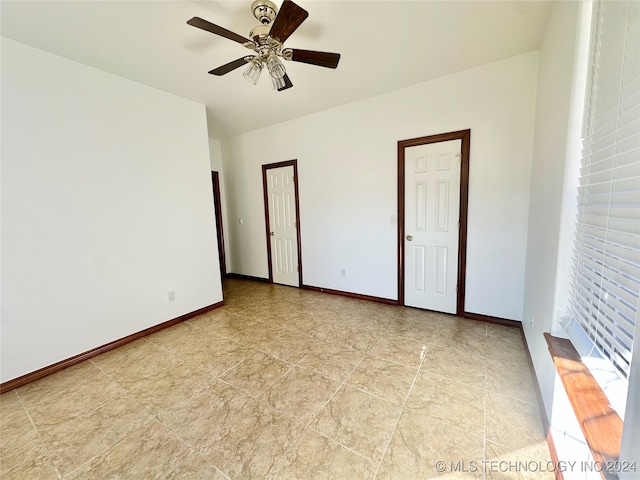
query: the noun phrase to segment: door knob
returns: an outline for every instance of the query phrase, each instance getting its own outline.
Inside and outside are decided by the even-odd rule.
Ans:
[[[413,236],[409,235],[407,235],[406,239],[408,240],[406,241],[411,241],[413,240]]]

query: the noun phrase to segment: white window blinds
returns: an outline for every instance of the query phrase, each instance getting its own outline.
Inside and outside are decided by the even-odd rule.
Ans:
[[[638,318],[640,278],[640,1],[598,1],[594,3],[589,75],[583,133],[583,145],[579,187],[571,303],[572,318],[589,337],[601,354],[609,359],[623,378],[628,377],[635,322]]]

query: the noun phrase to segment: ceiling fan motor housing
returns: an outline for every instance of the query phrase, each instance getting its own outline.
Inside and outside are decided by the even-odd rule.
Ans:
[[[254,40],[254,42],[259,44],[263,43],[259,40],[263,39],[264,40],[268,35],[271,27],[268,25],[258,25],[252,29],[249,33],[249,37]]]
[[[277,14],[277,9],[276,5],[272,2],[268,0],[257,0],[252,3],[251,8],[254,16],[261,24],[265,25],[269,25],[273,21]]]

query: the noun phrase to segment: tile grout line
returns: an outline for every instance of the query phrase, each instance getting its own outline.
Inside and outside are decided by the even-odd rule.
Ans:
[[[294,448],[306,432],[311,429],[316,433],[321,434],[314,429],[312,429],[312,424],[325,409],[338,392],[342,389],[345,384],[346,380],[360,364],[363,360],[366,354],[363,354],[361,359],[357,363],[345,377],[343,380],[333,393],[318,411],[303,430],[296,440],[283,454],[276,464],[272,467],[268,473],[268,475],[277,471],[281,463]],[[335,440],[331,439],[343,447],[348,448]],[[306,354],[304,358],[306,358]]]
[[[483,403],[484,403],[483,408],[484,419],[483,420],[483,453],[484,457],[483,460],[487,461],[487,392],[488,394],[487,385],[487,366],[485,361],[485,371]],[[487,480],[486,479],[487,474],[485,468],[483,468],[483,479]]]
[[[397,403],[394,401],[390,400],[372,392],[363,389],[363,388],[347,383],[346,386],[354,390],[356,390],[367,395],[392,404],[401,408],[403,407],[404,403],[402,404]]]
[[[88,459],[88,460],[81,464],[73,470],[67,473],[64,477],[68,477],[78,471],[84,466],[91,462],[128,438],[136,432],[147,425],[155,419],[157,419],[152,411],[152,415],[150,419],[146,422],[138,427],[128,434],[114,443],[108,446]]]
[[[228,312],[229,318],[233,317],[249,321],[260,315],[266,317],[261,320],[256,320],[256,327],[261,326],[258,324],[269,325],[269,319],[275,321],[274,326],[278,327],[279,333],[276,338],[280,338],[288,334],[285,332],[290,332],[323,342],[327,348],[332,343],[358,353],[354,356],[353,360],[359,358],[353,367],[346,375],[342,375],[336,379],[331,378],[317,371],[310,367],[300,365],[300,363],[310,356],[311,354],[308,348],[302,350],[302,356],[300,359],[296,354],[297,361],[286,360],[271,354],[267,351],[260,350],[252,347],[248,347],[238,340],[223,336],[215,332],[209,332],[207,333],[240,345],[244,348],[248,348],[252,352],[260,352],[287,364],[290,367],[283,373],[263,391],[256,396],[244,393],[242,390],[230,384],[221,378],[221,377],[247,360],[250,356],[239,361],[218,375],[212,374],[212,370],[200,368],[194,363],[190,363],[184,356],[179,353],[175,353],[167,348],[173,343],[169,342],[162,345],[149,338],[142,339],[147,342],[139,345],[152,345],[162,351],[166,352],[172,359],[176,359],[181,363],[192,365],[199,371],[205,372],[208,380],[206,384],[194,391],[190,392],[189,396],[196,391],[202,391],[207,386],[219,381],[221,384],[228,385],[234,389],[236,397],[243,394],[256,401],[265,402],[268,397],[264,394],[267,392],[282,379],[291,373],[296,366],[300,368],[317,374],[332,381],[331,386],[336,386],[335,390],[328,397],[328,399],[321,404],[314,404],[315,408],[309,412],[313,415],[305,415],[300,417],[291,416],[291,418],[299,418],[299,421],[295,427],[290,433],[300,432],[297,437],[292,435],[290,439],[292,442],[288,448],[280,455],[270,457],[275,463],[267,470],[270,477],[278,473],[280,469],[287,468],[287,463],[288,457],[295,453],[296,463],[299,458],[299,449],[302,437],[309,432],[320,437],[325,439],[333,444],[337,450],[337,446],[345,449],[345,453],[355,454],[359,458],[366,460],[369,464],[367,468],[371,468],[372,478],[376,478],[389,471],[383,467],[386,455],[390,454],[392,444],[394,447],[394,453],[396,448],[393,440],[396,434],[400,437],[403,432],[399,430],[399,425],[404,415],[409,413],[408,401],[411,397],[413,391],[416,387],[417,381],[422,375],[431,376],[431,372],[423,371],[422,368],[428,368],[430,363],[427,357],[427,352],[434,352],[434,347],[438,345],[436,336],[439,330],[434,331],[429,339],[424,342],[426,347],[421,356],[423,356],[418,363],[417,367],[412,367],[404,363],[391,360],[370,353],[374,347],[380,340],[384,336],[405,340],[415,340],[414,338],[393,332],[394,323],[402,316],[402,309],[385,310],[387,321],[383,324],[379,324],[376,330],[378,335],[374,342],[367,349],[357,349],[352,346],[340,344],[340,338],[348,340],[349,333],[354,334],[358,332],[350,332],[340,330],[340,326],[334,327],[332,331],[340,332],[340,335],[336,335],[331,338],[323,340],[309,334],[304,331],[289,328],[292,324],[289,319],[284,317],[284,312],[282,317],[278,312],[281,312],[280,308],[294,310],[298,307],[295,298],[288,296],[278,295],[277,299],[270,298],[266,295],[261,295],[255,299],[261,302],[277,302],[277,306],[273,308],[273,315],[265,310],[264,312],[250,312],[247,307],[240,304],[232,303],[230,306],[235,310]],[[328,412],[328,407],[338,394],[347,387],[357,391],[362,392],[368,396],[389,402],[399,408],[397,417],[394,424],[392,416],[391,419],[391,425],[392,427],[390,435],[387,441],[381,443],[382,451],[380,457],[374,453],[371,458],[358,452],[351,447],[344,445],[339,441],[330,437],[326,434],[320,433],[315,427],[319,417]],[[359,367],[364,367],[363,361],[368,358],[375,359],[379,359],[392,364],[414,368],[416,369],[413,380],[410,385],[403,401],[397,403],[388,399],[367,391],[361,388],[348,383],[350,378]],[[95,460],[96,457],[107,455],[113,455],[110,453],[106,453],[129,437],[155,420],[159,422],[163,427],[168,429],[175,438],[182,444],[189,448],[189,450],[201,456],[211,468],[215,468],[224,478],[231,479],[231,477],[216,465],[209,460],[209,458],[202,454],[189,444],[179,435],[160,419],[158,415],[162,412],[162,408],[158,407],[155,403],[149,407],[142,401],[138,399],[138,395],[124,387],[121,386],[118,380],[119,377],[113,376],[107,372],[91,359],[89,359],[89,363],[96,369],[92,375],[104,375],[118,384],[122,389],[125,396],[135,401],[151,413],[150,419],[142,425],[108,447],[72,471],[63,476],[53,461],[48,448],[44,442],[43,437],[36,426],[33,419],[26,406],[25,400],[29,398],[26,394],[31,392],[25,392],[24,399],[16,390],[16,395],[23,410],[29,419],[31,426],[35,431],[40,445],[43,449],[49,463],[59,478],[66,478],[70,475],[76,475],[78,470],[82,468],[86,468],[87,464]],[[485,460],[490,456],[489,447],[495,444],[502,445],[502,443],[488,440],[488,424],[490,423],[487,416],[489,412],[488,405],[490,395],[494,399],[500,397],[511,398],[512,394],[504,395],[495,390],[495,384],[492,390],[488,384],[489,364],[485,361],[489,357],[485,351],[484,378],[484,385],[482,390],[483,394],[483,433],[482,438],[483,446],[482,455]],[[347,319],[340,314],[350,311],[348,307],[341,308],[337,303],[317,302],[317,304],[309,306],[310,310],[318,309],[319,310],[325,310],[328,308],[335,310],[336,320],[335,325],[339,325],[338,321]],[[488,324],[484,324],[482,328],[477,330],[477,332],[484,338],[487,345],[490,339],[499,338],[499,335],[490,335],[490,333],[496,333],[496,329],[490,328]],[[325,318],[325,315],[318,318],[319,324],[328,331],[332,327],[333,323],[330,318]],[[249,290],[245,290],[234,288],[234,295],[250,295]],[[482,478],[486,480],[491,475],[483,469]],[[195,325],[185,321],[189,329],[197,328]],[[352,362],[340,361],[338,366],[345,365],[347,366]],[[460,382],[453,378],[448,377],[452,382],[464,384],[466,382]],[[425,462],[421,462],[420,471],[426,470],[427,465],[421,465]],[[198,323],[205,328],[208,325],[213,325],[213,323]],[[277,408],[283,414],[287,414],[287,409]],[[81,385],[90,380],[85,379],[74,386]],[[354,448],[361,448],[362,444],[354,443]],[[122,358],[127,358],[133,352],[127,352]],[[243,304],[248,305],[253,305],[246,302],[244,298],[241,298]],[[206,320],[216,321],[216,317],[212,316]],[[173,368],[168,366],[166,369],[162,369],[161,373]],[[362,313],[366,318],[366,312],[362,311],[358,308],[358,312]],[[331,389],[325,389],[325,394],[331,392]],[[526,404],[530,403],[525,400],[517,399]],[[513,451],[519,451],[510,447],[506,447]],[[531,455],[522,451],[521,453],[527,456]],[[299,295],[300,301],[305,297]],[[343,302],[339,304],[343,306],[347,304]],[[484,329],[484,334],[478,331]],[[359,461],[354,456],[353,461]],[[353,314],[354,318],[360,314]],[[374,462],[373,458],[380,458]],[[356,308],[350,310],[355,312]],[[111,363],[104,363],[108,366]],[[349,305],[353,304],[349,300]],[[34,413],[39,413],[35,409]],[[496,407],[492,409],[497,411]],[[317,411],[313,414],[313,410]],[[369,451],[367,448],[363,450]],[[238,358],[243,358],[239,355]],[[38,414],[35,418],[38,419]],[[339,311],[344,310],[345,312]]]
[[[487,376],[486,349],[488,345],[489,340],[488,329],[488,324],[485,323],[485,353],[484,357],[485,362],[484,371],[484,378],[483,411],[483,460],[486,461],[487,459],[487,382]],[[483,467],[482,476],[483,480],[486,480],[487,475],[486,473],[486,469]],[[487,465],[484,462],[482,466]]]
[[[118,385],[122,390],[126,397],[130,398],[139,404],[144,409],[148,411],[151,415],[150,419],[114,443],[108,446],[94,455],[86,461],[73,470],[67,473],[64,477],[71,475],[78,470],[109,450],[116,446],[139,430],[147,425],[155,419],[164,425],[153,411],[145,405],[130,391],[119,383],[116,378],[104,370],[91,359],[88,360],[103,374]],[[112,400],[105,400],[104,402],[85,413],[85,415],[93,412],[107,403]],[[125,355],[125,357],[129,355],[129,353]],[[154,346],[157,346],[151,342]]]
[[[28,387],[31,384],[27,384],[14,390],[23,405],[24,404],[26,410],[26,406],[29,402],[24,401],[19,393],[20,390]],[[74,388],[81,386],[90,381],[97,373],[97,372],[92,375],[75,384],[74,383]],[[87,360],[89,362],[102,373],[105,373],[90,359]],[[71,369],[76,368],[85,362],[81,362],[81,363],[68,368]],[[43,377],[43,379],[51,378],[54,374]],[[35,401],[31,403],[35,404],[39,403],[42,399]]]
[[[376,359],[382,360],[391,363],[395,365],[411,368],[416,368],[416,365],[410,365],[406,363],[404,363],[386,358],[367,351],[366,354]],[[418,368],[422,363],[422,358],[418,365]]]
[[[259,352],[271,357],[280,362],[288,364],[289,368],[282,374],[272,383],[255,397],[251,394],[223,379],[220,380],[228,384],[234,388],[246,394],[255,400],[259,400],[263,394],[270,390],[276,383],[289,374],[296,366],[294,363],[287,361],[282,360],[270,355],[263,352]],[[240,363],[244,363],[246,359],[240,362]]]
[[[200,454],[197,450],[180,436],[161,419],[156,412],[153,411],[138,399],[133,392],[122,386],[114,379],[123,390],[126,395],[138,403],[151,414],[151,418],[146,422],[116,442],[94,456],[85,462],[69,474],[79,470],[83,466],[87,464],[133,435],[133,434],[146,426],[155,420],[161,424],[164,428],[168,429],[177,440],[188,448],[193,453]],[[200,388],[191,393],[192,395],[205,389],[209,384],[217,382],[220,377],[211,375],[208,370],[199,369],[204,373],[211,376],[211,380]],[[155,346],[166,352],[183,364],[183,361],[180,356],[155,343],[150,340],[144,339]],[[113,377],[99,366],[94,363],[95,367],[107,376],[113,379]],[[230,478],[216,465],[205,459],[208,463],[212,465],[227,478]],[[172,368],[172,366],[160,371],[163,372]],[[192,324],[189,328],[195,328]],[[232,368],[242,362],[235,364]]]
[[[199,456],[204,459],[206,463],[212,466],[226,478],[226,479],[231,480],[231,477],[224,471],[214,463],[209,460],[208,458],[201,454],[199,450],[198,450],[184,439],[172,428],[156,415],[153,416],[161,425],[172,433],[177,440],[189,448],[192,453]]]
[[[32,427],[35,431],[37,436],[37,440],[39,441],[46,453],[48,459],[54,471],[60,480],[63,477],[55,462],[54,462],[49,448],[42,435],[36,425],[34,421],[18,391],[14,391],[18,399],[18,400]]]
[[[64,475],[63,476],[52,457],[46,441],[34,421],[18,391],[15,392],[24,410],[38,437],[38,439],[45,450],[48,458],[60,479],[71,474],[93,459],[121,441],[122,439],[104,449],[70,472]],[[153,413],[144,405],[139,402],[127,389],[123,387],[110,375],[90,359],[88,360],[97,370],[119,386],[125,395],[132,398],[153,415]],[[111,400],[105,400],[84,413],[85,416],[95,411],[109,402]],[[89,381],[92,378],[88,378],[75,386],[82,385]],[[128,435],[123,438],[129,437]]]
[[[333,443],[336,444],[350,452],[365,460],[369,463],[372,464],[372,459],[366,456],[350,447],[345,445],[339,441],[313,429],[313,432]]]
[[[375,470],[372,478],[375,480],[377,477],[381,468],[395,434],[401,418],[404,412],[410,395],[416,383],[417,379],[420,374],[425,359],[431,345],[430,341],[428,345],[424,351],[419,365],[414,376],[414,378],[399,412],[398,417],[393,428],[390,436],[386,446],[382,454],[377,466]]]
[[[94,455],[86,461],[73,470],[67,473],[64,477],[71,475],[78,470],[117,445],[154,420],[154,419],[159,420],[153,411],[152,411],[145,405],[138,400],[128,389],[124,387],[111,375],[105,371],[98,365],[94,363],[92,359],[88,360],[93,363],[96,368],[120,387],[127,398],[130,398],[139,404],[144,409],[148,411],[151,415],[150,419],[114,443],[108,446]],[[94,411],[111,401],[112,399],[105,401],[99,405],[85,413],[85,415]]]
[[[37,427],[27,407],[24,403],[17,390],[16,393],[29,419],[37,434],[40,441],[56,471],[60,478],[66,477],[77,470],[82,466],[92,460],[97,456],[103,453],[114,445],[120,442],[119,441],[101,451],[73,470],[64,475],[61,474],[50,453],[47,443],[44,438],[44,436]],[[119,384],[112,376],[102,370],[98,365],[94,364],[94,367],[111,380],[115,382],[122,390],[127,397],[131,397],[150,413],[153,414],[146,406],[141,404],[136,398],[132,396],[130,392]],[[107,399],[92,408],[84,413],[83,417],[95,411],[108,403],[114,399]],[[82,385],[91,379],[86,379],[78,385]],[[91,359],[89,361],[93,363]]]

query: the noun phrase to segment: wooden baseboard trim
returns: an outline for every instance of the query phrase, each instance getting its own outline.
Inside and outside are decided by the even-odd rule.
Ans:
[[[303,285],[301,288],[307,290],[341,296],[363,300],[390,305],[398,305],[398,301],[381,297],[372,296],[366,295],[331,289],[326,288],[307,285]]]
[[[527,359],[534,383],[535,390],[544,430],[546,434],[546,439],[551,459],[554,465],[560,465],[559,460],[553,439],[550,423],[545,409],[541,389],[535,371],[535,369],[522,324],[520,324],[520,331]],[[558,467],[554,471],[556,480],[564,480],[563,472]]]
[[[246,275],[234,273],[226,273],[225,278],[237,279],[244,280],[255,281],[265,283],[270,283],[269,279],[267,278],[257,277]]]
[[[517,328],[521,328],[522,324],[521,322],[502,318],[468,312],[463,312],[462,317],[468,319],[506,326]]]
[[[224,305],[222,301],[197,310],[127,336],[58,362],[53,364],[0,384],[0,394],[4,393],[39,379],[67,368],[134,341],[197,316],[218,308]]]
[[[618,414],[609,404],[609,400],[581,358],[570,340],[553,336],[548,333],[543,333],[546,340],[558,374],[562,382],[588,446],[595,461],[604,466],[618,464],[621,444],[623,424],[622,420]],[[600,473],[604,479],[618,479],[617,472],[603,468]]]

